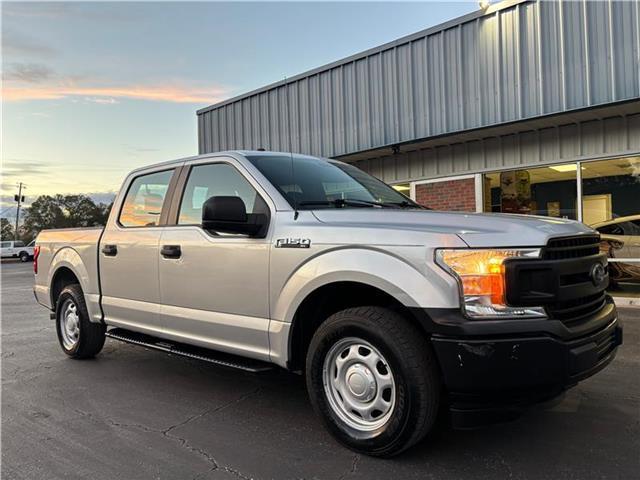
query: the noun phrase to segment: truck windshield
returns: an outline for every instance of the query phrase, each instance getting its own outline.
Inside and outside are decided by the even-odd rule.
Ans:
[[[423,208],[389,186],[359,169],[351,165],[336,161],[296,155],[291,156],[287,155],[252,155],[246,157],[285,197],[292,206],[301,209],[336,208]]]

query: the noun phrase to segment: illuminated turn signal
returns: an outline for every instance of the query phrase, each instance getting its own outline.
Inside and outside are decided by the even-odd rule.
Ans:
[[[505,261],[509,258],[531,256],[536,258],[539,254],[539,249],[510,250],[506,249],[449,249],[437,251],[436,260],[440,265],[456,277],[461,287],[464,307],[468,315],[473,317],[530,316],[541,316],[543,311],[536,308],[523,310],[511,308],[506,305]]]
[[[490,298],[492,304],[505,304],[505,276],[504,259],[514,256],[514,251],[475,250],[442,250],[442,259],[446,265],[454,271],[460,279],[464,295],[485,296]]]

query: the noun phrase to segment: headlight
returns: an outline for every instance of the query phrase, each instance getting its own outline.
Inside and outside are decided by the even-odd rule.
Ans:
[[[456,278],[459,283],[464,310],[469,318],[500,318],[504,317],[537,318],[546,316],[544,309],[540,307],[511,307],[506,305],[505,261],[510,258],[519,257],[539,257],[540,249],[445,249],[436,251],[436,261],[439,265]]]

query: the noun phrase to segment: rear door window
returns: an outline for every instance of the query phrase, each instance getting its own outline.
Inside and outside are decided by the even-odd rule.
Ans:
[[[125,227],[148,227],[158,225],[164,202],[174,170],[168,170],[140,176],[134,179],[129,188],[124,201],[119,217],[119,223]]]

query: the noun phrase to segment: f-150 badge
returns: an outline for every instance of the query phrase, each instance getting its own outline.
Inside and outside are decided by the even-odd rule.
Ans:
[[[276,244],[276,248],[309,248],[311,244],[311,240],[307,238],[285,238],[281,239],[277,239]]]

